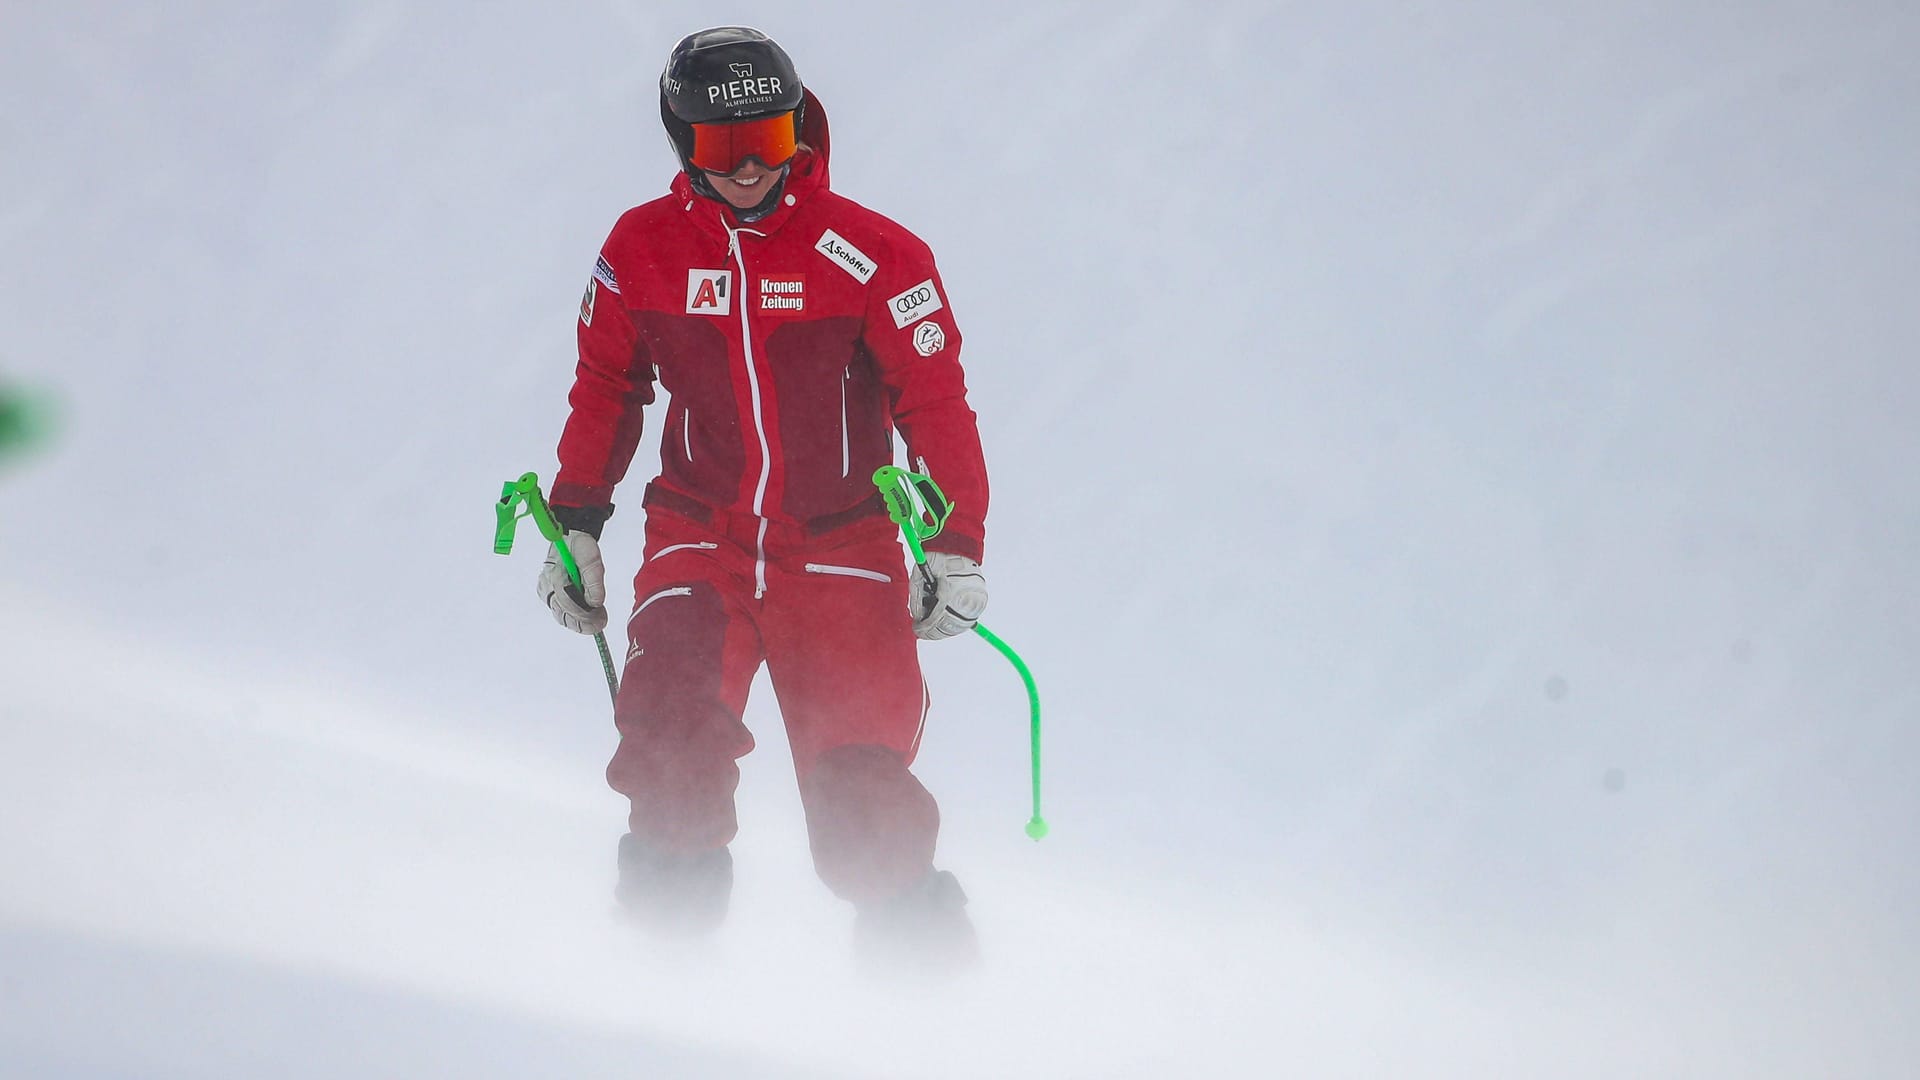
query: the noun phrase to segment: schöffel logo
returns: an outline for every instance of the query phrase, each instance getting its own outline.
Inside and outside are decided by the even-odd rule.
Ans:
[[[829,258],[863,284],[869,283],[877,270],[877,265],[863,252],[832,230],[827,229],[816,244],[816,250]]]
[[[759,281],[759,296],[758,311],[800,313],[805,309],[805,278],[801,275],[762,277]]]
[[[932,279],[928,279],[889,299],[888,304],[897,328],[904,328],[916,321],[943,309],[944,305]]]

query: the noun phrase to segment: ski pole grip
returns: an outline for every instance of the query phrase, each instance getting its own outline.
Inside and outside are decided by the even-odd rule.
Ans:
[[[954,507],[931,477],[889,465],[876,470],[872,479],[887,506],[890,519],[900,528],[916,563],[926,563],[923,541],[937,537]]]
[[[541,535],[555,545],[563,567],[575,586],[582,585],[577,564],[565,539],[565,532],[553,518],[541,491],[536,472],[527,472],[517,479],[506,482],[496,508],[495,553],[504,555],[511,553],[518,521],[522,518],[531,518]]]

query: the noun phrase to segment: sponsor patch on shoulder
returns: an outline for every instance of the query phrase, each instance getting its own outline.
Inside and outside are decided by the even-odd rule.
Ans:
[[[596,296],[596,280],[591,277],[582,298],[579,317],[582,324],[590,327],[594,311]]]
[[[888,304],[897,329],[903,329],[914,322],[943,309],[944,305],[933,280],[930,278],[889,299]]]
[[[729,315],[731,310],[731,270],[715,270],[689,269],[687,292],[686,313],[721,316]]]
[[[593,277],[606,287],[612,293],[618,295],[621,291],[612,267],[602,255],[596,258],[596,262],[593,273]]]
[[[914,345],[919,354],[923,356],[930,356],[942,350],[946,342],[944,331],[938,323],[933,321],[925,321],[915,328],[913,337]]]
[[[877,270],[877,264],[863,252],[829,228],[824,232],[814,248],[863,284],[869,283]]]

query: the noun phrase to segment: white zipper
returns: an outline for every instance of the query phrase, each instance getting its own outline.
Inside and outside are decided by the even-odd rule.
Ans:
[[[690,437],[691,419],[690,409],[683,408],[682,414],[683,420],[683,442],[686,459],[690,464],[693,460]]]
[[[862,568],[827,564],[807,563],[804,566],[805,571],[810,573],[853,577],[888,583],[893,580],[888,574]]]
[[[840,389],[841,407],[842,458],[843,462],[842,476],[844,480],[850,474],[850,453],[848,429],[847,404],[847,383],[850,379],[851,374],[850,369],[844,373]]]
[[[718,545],[714,542],[690,542],[670,545],[655,553],[651,561],[655,561],[673,552],[687,549],[714,550]]]
[[[744,262],[744,252],[739,240],[740,232],[747,231],[764,236],[756,230],[737,230],[727,224],[723,216],[722,224],[729,234],[729,246],[741,275],[735,298],[740,312],[745,362],[748,375],[754,424],[761,456],[761,470],[754,496],[753,513],[760,521],[756,544],[755,599],[762,597],[766,591],[765,562],[765,539],[767,524],[764,514],[764,499],[770,479],[771,461],[770,449],[764,426],[760,385],[755,368],[748,315],[748,272]]]
[[[646,608],[661,599],[673,596],[690,596],[693,589],[689,586],[678,586],[659,591],[649,597],[636,607],[627,624],[629,636],[632,637],[632,624]]]

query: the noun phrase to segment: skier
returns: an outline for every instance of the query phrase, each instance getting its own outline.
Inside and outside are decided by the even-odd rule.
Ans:
[[[792,749],[816,872],[829,888],[854,905],[856,941],[863,955],[945,967],[972,959],[976,942],[957,880],[934,866],[937,802],[911,772],[928,706],[915,642],[970,631],[988,601],[981,562],[989,488],[958,354],[962,340],[928,246],[900,225],[830,190],[828,118],[780,45],[753,28],[722,27],[697,32],[675,45],[660,80],[660,113],[681,168],[669,194],[624,213],[601,249],[578,311],[578,364],[550,503],[579,564],[583,584],[574,588],[550,551],[538,591],[561,625],[588,634],[606,626],[604,568],[598,541],[659,384],[670,393],[661,442],[662,472],[645,488],[646,536],[615,719],[620,738],[606,777],[631,802],[627,834],[619,841],[617,898],[638,923],[666,932],[703,933],[723,920],[731,890],[737,760],[755,745],[741,718],[752,678],[766,663]],[[895,428],[917,467],[937,478],[957,507],[912,578],[871,474],[892,460]]]

